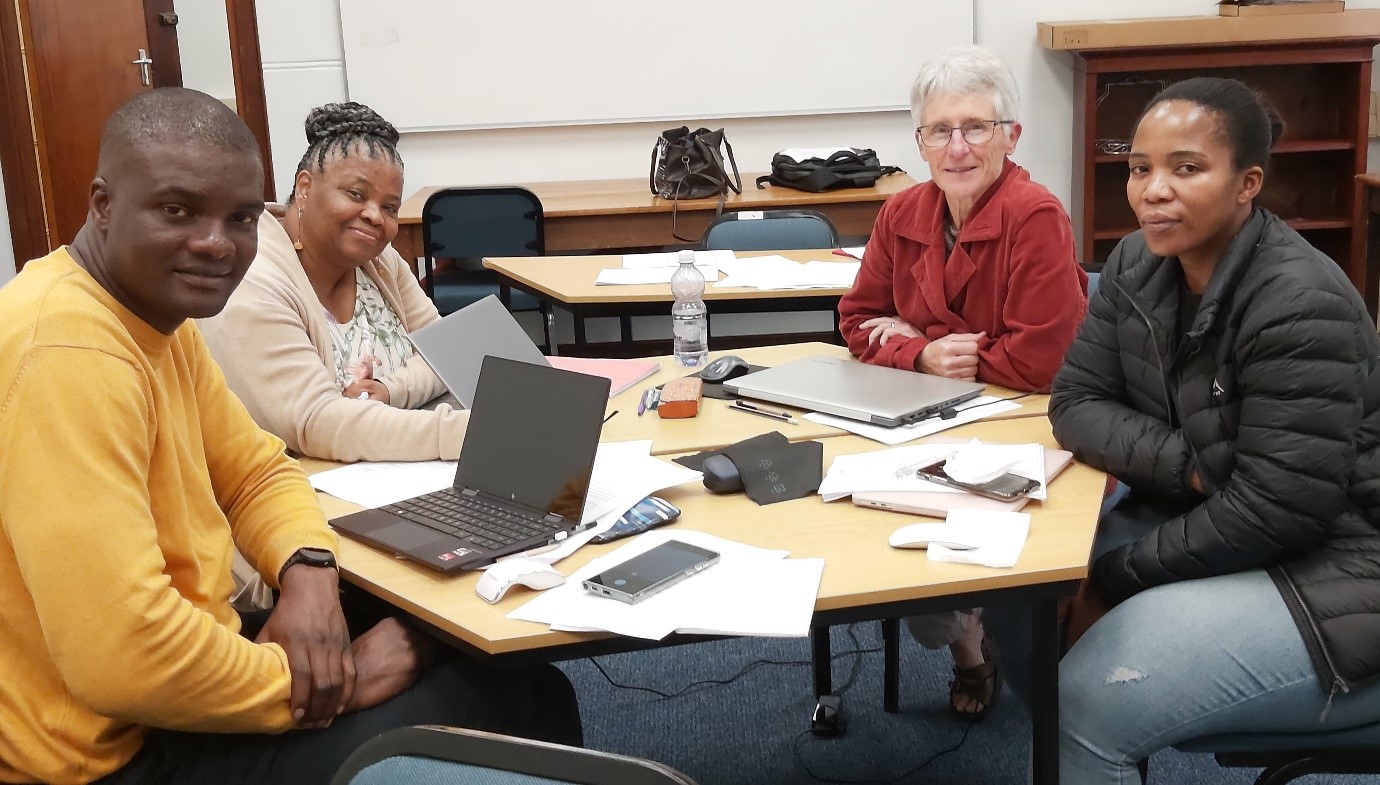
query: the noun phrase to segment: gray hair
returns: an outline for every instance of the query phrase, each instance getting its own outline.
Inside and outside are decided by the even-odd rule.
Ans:
[[[991,96],[998,120],[1018,120],[1019,96],[1011,69],[1001,57],[985,47],[971,45],[954,47],[926,61],[921,67],[912,87],[911,96],[911,113],[915,126],[920,126],[925,101],[936,92],[959,96],[978,94]]]

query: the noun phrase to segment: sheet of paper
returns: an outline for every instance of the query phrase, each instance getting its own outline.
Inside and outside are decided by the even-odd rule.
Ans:
[[[860,261],[823,261],[797,262],[778,255],[765,256],[739,259],[719,265],[727,277],[713,284],[716,288],[733,287],[744,287],[762,290],[828,288],[851,288],[860,266]]]
[[[679,251],[627,254],[622,257],[622,265],[624,269],[662,268],[669,267],[673,269],[679,266]],[[732,250],[714,250],[710,251],[693,251],[696,266],[717,268],[726,263],[731,263],[737,258]]]
[[[668,487],[702,480],[703,473],[650,455],[652,440],[601,443],[597,452],[590,487],[581,521],[587,523],[612,513],[621,515],[646,496]]]
[[[1030,514],[1021,512],[1008,512],[973,510],[952,510],[948,514],[944,525],[961,530],[967,535],[976,535],[982,543],[979,547],[967,550],[955,550],[932,543],[927,550],[927,558],[934,561],[973,564],[1002,569],[1015,567],[1029,533]]]
[[[860,261],[863,260],[865,248],[865,246],[858,246],[854,247],[846,247],[838,249]]]
[[[701,532],[676,528],[651,530],[631,539],[626,545],[595,560],[569,576],[566,584],[549,590],[510,613],[508,617],[552,625],[553,630],[605,630],[633,637],[659,639],[677,630],[716,634],[804,636],[808,631],[824,563],[819,559],[785,561],[786,552],[766,550],[726,540]],[[721,553],[720,563],[634,606],[590,594],[583,589],[582,580],[670,539],[676,539]]]
[[[955,451],[958,445],[946,444],[940,445],[924,444],[838,456],[833,459],[818,491],[825,501],[833,501],[857,492],[898,491],[915,491],[963,493],[959,490],[916,478],[917,469],[944,459]]]
[[[420,462],[361,462],[347,465],[312,475],[309,479],[315,489],[366,508],[375,508],[439,490],[453,484],[456,471],[456,462],[438,461]]]
[[[669,284],[676,267],[648,267],[646,268],[602,268],[596,277],[595,285],[630,285]],[[696,265],[707,282],[718,281],[719,271],[714,265]]]
[[[1019,409],[1021,404],[991,396],[980,396],[956,407],[957,416],[947,420],[935,417],[910,425],[889,428],[855,420],[822,413],[807,413],[802,417],[813,422],[836,427],[885,444],[894,446],[1001,413]]]
[[[990,444],[973,441],[966,444],[924,444],[839,456],[832,461],[818,492],[825,502],[837,500],[858,492],[911,491],[968,493],[961,489],[934,483],[915,477],[917,469],[951,457],[958,449],[979,450],[990,454],[993,460],[1010,461],[1012,473],[1038,480],[1045,476],[1043,447],[1037,444]],[[1040,487],[1028,495],[1031,499],[1043,500],[1047,498],[1046,486],[1042,480]]]

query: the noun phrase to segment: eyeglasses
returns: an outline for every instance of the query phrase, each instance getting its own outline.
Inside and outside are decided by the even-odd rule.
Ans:
[[[983,144],[993,138],[996,126],[1011,124],[1015,120],[972,120],[956,128],[943,124],[919,126],[916,130],[923,145],[932,148],[944,148],[950,143],[954,130],[959,130],[965,142],[971,145]]]

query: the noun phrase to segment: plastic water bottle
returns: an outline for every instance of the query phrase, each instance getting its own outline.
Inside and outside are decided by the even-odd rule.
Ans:
[[[707,309],[703,299],[705,280],[703,274],[694,266],[695,258],[693,250],[681,250],[678,255],[679,266],[671,278],[671,289],[675,299],[672,309],[673,327],[673,352],[678,365],[692,368],[699,367],[705,363],[708,353],[708,326]]]

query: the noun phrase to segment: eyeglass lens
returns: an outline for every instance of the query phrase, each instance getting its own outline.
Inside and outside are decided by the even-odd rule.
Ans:
[[[959,127],[965,142],[972,145],[981,144],[990,140],[994,133],[994,128],[1001,121],[973,121]],[[938,124],[920,127],[921,140],[927,147],[946,147],[952,139],[954,128],[946,125]]]

